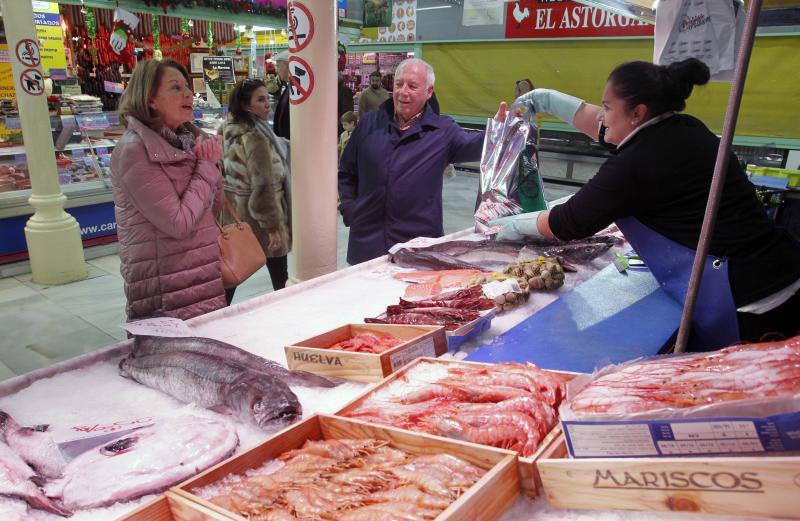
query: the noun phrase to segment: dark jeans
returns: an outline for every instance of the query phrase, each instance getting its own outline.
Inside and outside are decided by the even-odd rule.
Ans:
[[[778,307],[763,314],[737,313],[741,340],[751,342],[759,342],[764,335],[775,334],[788,338],[800,333],[800,292],[797,292],[788,300]]]
[[[288,281],[288,260],[286,255],[281,257],[272,257],[267,259],[266,265],[269,272],[273,288],[275,290],[283,289]],[[236,287],[225,289],[227,304],[230,305],[233,299],[236,289]]]

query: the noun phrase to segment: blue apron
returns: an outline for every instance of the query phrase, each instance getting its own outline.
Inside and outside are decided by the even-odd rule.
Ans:
[[[688,347],[688,351],[707,351],[717,349],[740,341],[737,314],[728,276],[728,259],[708,255],[705,260],[705,266],[692,320],[692,329]],[[643,259],[662,288],[679,303],[684,304],[696,251],[681,245],[652,230],[633,217],[625,217],[615,222],[639,256]]]

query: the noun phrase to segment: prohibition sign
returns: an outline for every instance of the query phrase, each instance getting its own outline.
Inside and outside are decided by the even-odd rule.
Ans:
[[[299,105],[308,99],[313,90],[315,82],[313,72],[308,63],[296,56],[291,56],[288,63],[290,80],[289,91],[289,103],[295,105]]]
[[[22,72],[20,76],[20,85],[23,90],[30,95],[38,96],[44,93],[44,79],[41,72],[36,69],[27,69]]]
[[[309,45],[313,37],[315,29],[313,18],[308,8],[300,2],[294,1],[288,4],[288,11],[289,31],[287,44],[289,52],[295,53],[300,51]]]
[[[19,62],[28,67],[37,67],[41,64],[40,53],[38,43],[31,39],[21,39],[16,46],[16,56]]]

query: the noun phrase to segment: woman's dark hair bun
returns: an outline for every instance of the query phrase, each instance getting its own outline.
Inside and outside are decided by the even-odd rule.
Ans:
[[[710,80],[710,71],[707,65],[701,61],[695,58],[689,58],[678,62],[674,62],[668,65],[666,69],[668,76],[674,84],[676,91],[684,100],[690,96],[694,85],[705,85]]]
[[[648,116],[652,118],[667,112],[678,112],[683,110],[694,86],[706,84],[710,78],[709,68],[701,61],[694,58],[690,58],[664,66],[642,61],[623,63],[612,71],[609,80],[618,96],[625,100],[627,108],[632,109],[641,103],[648,107]]]

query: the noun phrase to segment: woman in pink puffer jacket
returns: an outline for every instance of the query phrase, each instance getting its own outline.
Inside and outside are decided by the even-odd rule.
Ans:
[[[201,136],[199,130],[192,123],[192,93],[185,68],[171,60],[141,62],[136,68],[120,102],[119,113],[128,130],[114,149],[111,162],[113,194],[129,321],[160,316],[187,319],[224,307],[226,303],[220,269],[220,262],[213,208],[222,195],[221,176],[217,164],[223,154],[218,138]]]

